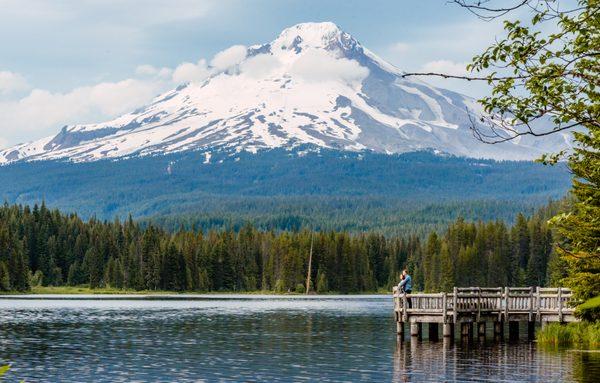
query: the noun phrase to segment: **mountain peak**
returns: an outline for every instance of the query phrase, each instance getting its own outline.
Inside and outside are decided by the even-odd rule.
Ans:
[[[340,27],[332,22],[325,21],[327,22],[307,22],[299,23],[284,29],[280,34],[280,37],[285,35],[292,34],[309,34],[315,36],[328,36],[337,35],[343,33]]]
[[[308,22],[297,24],[283,30],[277,38],[271,43],[271,47],[275,49],[288,50],[293,50],[299,53],[304,49],[309,48],[332,50],[347,50],[355,48],[359,44],[351,35],[343,31],[334,22]]]
[[[477,158],[529,159],[564,146],[567,139],[558,135],[555,142],[533,142],[524,138],[518,142],[510,142],[500,145],[487,145],[475,140],[472,134],[472,113],[480,113],[480,107],[471,98],[446,90],[432,87],[423,82],[403,78],[398,70],[369,51],[350,35],[331,22],[298,24],[286,29],[271,43],[250,47],[248,57],[239,64],[239,70],[215,73],[205,82],[177,88],[157,97],[150,105],[106,122],[65,127],[55,136],[0,151],[0,164],[18,161],[64,159],[83,161],[169,153],[193,150],[205,151],[209,162],[211,153],[257,152],[264,149],[283,148],[290,149],[306,146],[351,151],[368,150],[383,153],[398,153],[427,150]]]

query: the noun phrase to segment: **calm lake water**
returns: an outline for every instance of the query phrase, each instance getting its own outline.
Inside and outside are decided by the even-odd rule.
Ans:
[[[600,353],[544,350],[525,340],[514,344],[476,341],[471,345],[459,342],[397,341],[391,312],[392,304],[390,297],[373,296],[299,299],[283,299],[229,296],[225,299],[218,298],[191,300],[28,300],[0,299],[0,363],[13,365],[6,381],[49,382],[178,382],[249,381],[392,382],[454,381],[527,382],[597,381],[600,376]]]

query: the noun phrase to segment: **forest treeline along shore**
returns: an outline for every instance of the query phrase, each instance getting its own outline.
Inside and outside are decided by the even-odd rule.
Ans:
[[[203,233],[190,230],[171,232],[152,225],[142,225],[131,220],[104,222],[95,219],[84,221],[74,214],[65,215],[44,205],[31,207],[5,204],[0,210],[0,289],[6,291],[27,291],[33,286],[88,285],[92,288],[109,287],[140,290],[199,291],[254,291],[258,290],[282,292],[304,291],[308,272],[308,255],[313,241],[311,285],[318,293],[335,292],[343,293],[368,292],[389,288],[398,282],[402,268],[407,267],[412,271],[415,291],[448,291],[454,286],[500,286],[547,285],[561,278],[559,260],[553,253],[553,235],[545,221],[556,211],[556,203],[529,217],[519,215],[511,227],[501,221],[472,223],[459,218],[442,233],[433,232],[428,236],[385,236],[376,232],[353,235],[343,232],[279,231],[261,231],[248,224],[238,231],[226,230]]]

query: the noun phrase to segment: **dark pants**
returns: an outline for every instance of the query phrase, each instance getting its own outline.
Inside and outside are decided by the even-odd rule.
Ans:
[[[412,300],[411,298],[407,298],[408,308],[412,308]],[[412,290],[406,290],[405,293],[408,294],[412,294]]]

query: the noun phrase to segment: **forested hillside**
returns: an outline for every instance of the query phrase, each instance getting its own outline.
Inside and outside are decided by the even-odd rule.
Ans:
[[[75,285],[88,284],[93,288],[104,286],[142,290],[205,291],[245,291],[264,290],[282,292],[304,290],[311,240],[314,244],[311,278],[318,293],[334,291],[342,293],[373,291],[397,283],[401,269],[407,266],[413,275],[417,290],[447,290],[454,286],[544,285],[549,283],[549,264],[552,257],[552,234],[546,225],[546,219],[558,209],[554,204],[529,218],[520,214],[512,228],[500,221],[471,223],[459,218],[442,234],[432,233],[424,240],[415,235],[387,237],[377,233],[352,235],[345,232],[261,231],[248,224],[238,232],[232,230],[201,232],[183,230],[173,233],[152,225],[142,226],[130,219],[125,222],[103,222],[93,219],[86,223],[75,215],[65,215],[42,206],[28,207],[4,205],[0,210],[0,290],[26,290],[32,285]]]
[[[569,174],[563,163],[553,167],[531,162],[502,162],[445,156],[424,152],[389,155],[373,153],[344,153],[322,149],[318,152],[274,150],[254,154],[240,153],[234,157],[213,154],[208,164],[204,153],[190,152],[162,156],[133,158],[127,160],[78,163],[47,161],[14,164],[0,167],[0,200],[24,205],[45,204],[67,213],[75,212],[85,219],[92,217],[111,220],[118,216],[123,220],[130,214],[137,220],[150,220],[170,229],[177,229],[181,225],[187,228],[218,229],[239,228],[250,220],[263,230],[296,230],[301,227],[354,232],[376,230],[387,235],[395,235],[409,232],[424,235],[429,231],[442,229],[459,216],[472,219],[513,221],[518,212],[530,213],[537,207],[564,196],[569,186]]]

